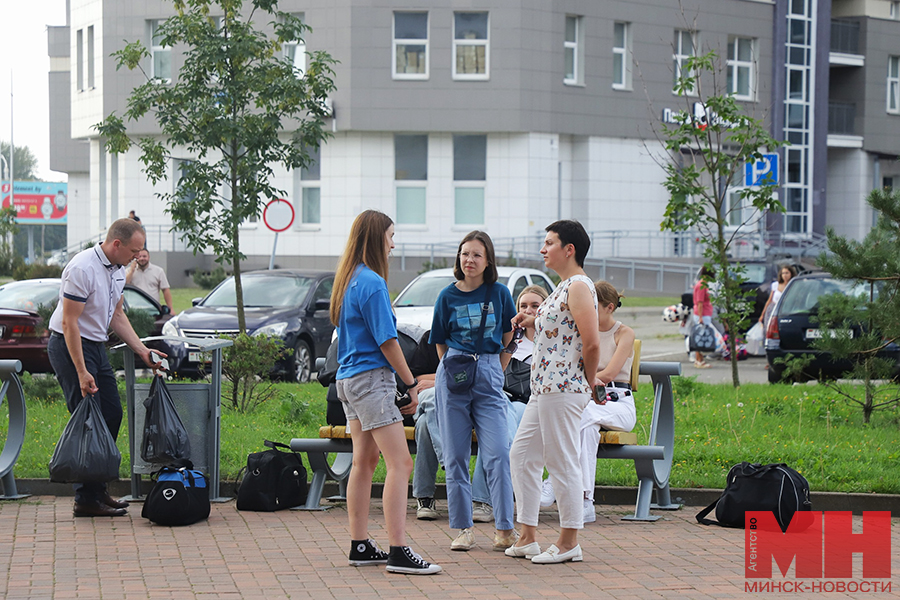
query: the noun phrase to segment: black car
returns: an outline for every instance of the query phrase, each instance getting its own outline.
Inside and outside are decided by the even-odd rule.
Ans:
[[[834,360],[829,353],[813,349],[811,343],[822,335],[817,321],[820,297],[834,293],[857,295],[868,293],[868,286],[847,280],[836,279],[827,273],[813,273],[799,276],[791,280],[786,287],[766,331],[766,354],[768,362],[768,379],[772,384],[783,381],[784,365],[775,363],[776,359],[792,356],[813,355],[814,360],[803,374],[805,379],[826,378],[837,378],[851,370],[852,366],[849,360]],[[892,342],[878,353],[879,357],[891,360],[900,367],[900,348]],[[859,327],[853,327],[852,331],[858,335]]]
[[[334,277],[334,272],[279,269],[275,270],[248,272],[241,276],[247,331],[250,335],[269,335],[282,338],[287,353],[273,368],[274,375],[298,382],[309,381],[316,358],[325,356],[334,328],[329,319],[329,306]],[[163,329],[163,335],[204,338],[238,334],[238,328],[234,277],[229,277],[202,299],[195,299],[193,308],[186,310],[169,321]],[[207,357],[189,344],[175,345],[167,344],[163,348],[169,355],[170,368],[177,376],[196,377],[204,373]]]
[[[749,260],[740,262],[744,267],[747,280],[741,285],[741,289],[746,292],[750,292],[748,299],[752,303],[752,307],[747,324],[747,329],[753,326],[759,319],[771,292],[771,285],[776,279],[781,268],[788,265],[793,266],[799,274],[806,271],[804,266],[796,263],[759,261]],[[683,293],[681,301],[690,310],[693,306],[693,290]],[[699,278],[699,269],[697,277]]]

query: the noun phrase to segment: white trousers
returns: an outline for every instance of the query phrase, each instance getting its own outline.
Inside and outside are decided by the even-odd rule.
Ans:
[[[583,529],[583,489],[579,445],[579,425],[582,414],[591,397],[587,394],[563,393],[532,395],[525,410],[510,451],[511,473],[517,511],[517,521],[528,526],[538,526],[543,468],[547,468],[556,495],[561,527],[569,529]]]
[[[593,501],[596,482],[597,454],[600,438],[600,428],[612,431],[632,431],[636,423],[636,412],[633,395],[629,393],[628,397],[623,395],[617,402],[608,402],[604,405],[599,405],[592,401],[588,403],[581,416],[580,428],[580,457],[584,498]],[[621,395],[624,390],[615,388]]]

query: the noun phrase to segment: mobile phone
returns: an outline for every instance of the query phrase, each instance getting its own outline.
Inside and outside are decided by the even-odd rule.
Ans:
[[[401,394],[398,392],[396,396],[395,403],[398,408],[403,408],[411,403],[411,399],[408,393]]]
[[[600,404],[606,401],[606,390],[605,386],[598,385],[593,388],[593,398],[596,403]]]

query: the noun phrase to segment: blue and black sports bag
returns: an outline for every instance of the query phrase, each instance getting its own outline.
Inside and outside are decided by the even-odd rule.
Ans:
[[[190,466],[184,467],[173,465],[167,466],[158,471],[156,483],[147,497],[142,510],[142,516],[157,524],[172,526],[189,525],[208,518],[210,513],[209,487],[207,477],[201,471],[193,470],[190,461],[184,461]]]

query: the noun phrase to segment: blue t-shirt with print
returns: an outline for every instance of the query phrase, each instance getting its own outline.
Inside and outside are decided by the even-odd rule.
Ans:
[[[391,306],[387,285],[384,279],[365,265],[360,265],[355,272],[346,290],[341,308],[337,330],[339,366],[336,379],[346,379],[377,368],[390,366],[380,347],[384,342],[397,337],[396,319]]]
[[[482,309],[486,291],[484,285],[470,292],[461,291],[454,284],[443,289],[436,301],[430,338],[430,343],[441,344],[468,353],[476,353],[476,337],[481,323]],[[502,284],[494,283],[489,298],[481,353],[498,354],[503,348],[502,338],[504,333],[511,331],[512,327],[511,320],[516,314],[514,303],[508,288]]]

